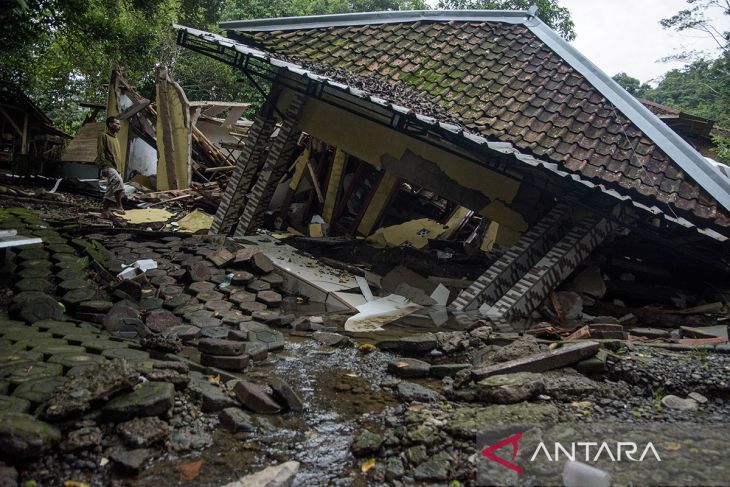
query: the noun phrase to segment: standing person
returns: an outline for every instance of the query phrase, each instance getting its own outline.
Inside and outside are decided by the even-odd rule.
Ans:
[[[116,210],[123,212],[122,197],[124,191],[124,187],[122,179],[118,171],[121,164],[121,154],[118,140],[116,136],[121,127],[119,120],[115,116],[111,116],[106,119],[106,128],[105,132],[99,135],[97,142],[97,157],[96,162],[100,170],[101,177],[107,177],[107,190],[104,196],[101,217],[107,219],[111,218],[110,208],[114,205]]]

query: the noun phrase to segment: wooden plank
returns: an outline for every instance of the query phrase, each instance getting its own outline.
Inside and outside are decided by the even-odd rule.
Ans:
[[[23,128],[21,138],[21,154],[28,154],[28,124],[29,118],[27,113],[24,113]]]
[[[168,77],[166,68],[162,67],[160,70],[157,81],[158,101],[157,105],[158,117],[158,126],[162,129],[160,134],[158,131],[158,138],[162,138],[162,147],[163,151],[160,156],[164,161],[166,171],[167,187],[171,189],[178,189],[174,157],[174,153],[170,123],[169,102],[167,91],[167,87]],[[158,139],[158,152],[160,147]]]
[[[331,224],[337,197],[341,184],[347,154],[342,150],[338,148],[336,151],[332,164],[330,166],[329,176],[327,184],[326,194],[324,199],[323,212],[322,216],[325,221]]]
[[[357,233],[364,236],[370,235],[373,229],[381,217],[386,208],[392,199],[401,179],[388,171],[382,171],[382,175],[362,218],[357,228]]]
[[[21,129],[10,116],[1,105],[0,108],[0,113],[2,113],[18,134],[22,136],[22,132],[23,133]]]

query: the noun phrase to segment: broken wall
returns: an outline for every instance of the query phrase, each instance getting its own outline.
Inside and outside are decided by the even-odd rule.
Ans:
[[[500,235],[495,238],[499,244],[508,245],[513,244],[535,219],[539,209],[534,209],[534,214],[523,214],[530,211],[523,208],[521,213],[512,208],[520,189],[520,182],[485,168],[471,161],[379,124],[375,123],[311,97],[306,104],[300,120],[302,130],[362,160],[383,171],[383,194],[400,178],[414,182],[452,201],[474,210],[480,214],[500,224]],[[364,235],[370,235],[377,220],[377,212],[366,215],[357,232]],[[279,99],[279,106],[285,106],[292,93],[285,91]],[[385,197],[376,193],[374,203],[383,205]]]

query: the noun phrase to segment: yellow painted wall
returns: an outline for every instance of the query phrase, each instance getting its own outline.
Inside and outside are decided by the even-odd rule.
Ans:
[[[447,152],[383,126],[362,118],[318,100],[310,98],[305,106],[300,122],[302,130],[380,169],[381,156],[388,154],[400,158],[407,149],[425,159],[435,162],[446,175],[466,188],[477,190],[486,195],[492,201],[483,208],[472,209],[518,234],[526,230],[528,225],[524,217],[506,206],[513,201],[519,187],[519,182],[478,165],[468,160]],[[285,93],[282,99],[286,100],[290,95]],[[505,230],[504,235],[511,233]]]
[[[165,82],[167,95],[170,129],[174,164],[176,172],[175,177],[178,189],[189,188],[191,172],[191,158],[192,128],[189,110],[189,105],[184,93],[176,82],[158,80],[158,83]],[[165,153],[163,137],[162,117],[158,115],[156,124],[158,159],[157,174],[157,189],[162,191],[172,189],[167,172],[166,161],[170,155]],[[158,86],[156,99],[159,115],[160,99],[159,88]]]

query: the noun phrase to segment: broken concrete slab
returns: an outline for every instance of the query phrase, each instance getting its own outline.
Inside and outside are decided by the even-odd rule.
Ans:
[[[233,356],[229,355],[214,355],[206,353],[201,353],[200,359],[201,365],[227,370],[238,371],[243,370],[249,365],[250,357],[246,354],[242,354]]]
[[[545,389],[545,383],[543,377],[539,374],[528,372],[518,372],[510,374],[496,375],[490,376],[480,381],[476,385],[477,397],[482,401],[489,403],[510,404],[528,400],[542,393]]]
[[[480,380],[493,375],[505,374],[517,372],[540,372],[564,367],[591,357],[597,353],[599,348],[599,343],[590,341],[586,341],[581,343],[566,345],[557,349],[532,355],[525,357],[472,370],[472,377],[476,380]]]
[[[429,376],[431,366],[429,363],[419,360],[411,358],[401,358],[388,362],[387,366],[387,370],[389,373],[402,378],[421,378]]]
[[[112,421],[119,422],[125,421],[142,416],[158,416],[163,414],[169,410],[173,405],[175,389],[173,385],[165,382],[154,382],[150,381],[142,383],[130,393],[115,398],[110,401],[103,407],[102,411],[105,417]]]
[[[384,340],[377,343],[378,348],[382,350],[403,353],[417,353],[428,352],[436,348],[438,343],[436,335],[432,333],[424,333],[391,340]]]
[[[251,487],[255,486],[268,487],[290,487],[295,478],[300,465],[297,461],[289,461],[281,464],[268,467],[258,472],[246,476],[235,482],[224,485],[223,487]]]

